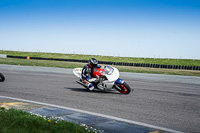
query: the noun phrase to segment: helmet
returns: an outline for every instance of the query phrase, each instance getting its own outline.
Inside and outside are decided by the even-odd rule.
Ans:
[[[90,57],[89,62],[90,67],[97,67],[98,62],[95,58],[91,58]]]

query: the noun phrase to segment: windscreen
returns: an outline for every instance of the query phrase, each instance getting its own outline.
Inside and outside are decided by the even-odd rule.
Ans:
[[[114,69],[110,66],[105,66],[104,68],[105,74],[111,75],[113,73]]]

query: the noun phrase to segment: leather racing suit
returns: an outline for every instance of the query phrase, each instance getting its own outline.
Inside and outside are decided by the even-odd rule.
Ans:
[[[94,85],[90,82],[92,81],[94,80],[91,80],[95,78],[92,76],[93,71],[96,67],[95,68],[90,65],[91,64],[87,64],[83,67],[82,72],[81,74],[83,83],[85,83],[90,91],[94,90]],[[100,68],[101,66],[102,65],[97,65],[97,68]]]

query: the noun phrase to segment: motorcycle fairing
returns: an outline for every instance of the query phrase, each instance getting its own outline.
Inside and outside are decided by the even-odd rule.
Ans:
[[[73,72],[76,76],[80,78],[81,76],[82,68],[75,68],[74,67]]]
[[[113,70],[112,74],[108,75],[107,73],[106,76],[109,81],[114,81],[118,79],[119,77],[119,73],[118,69],[117,69],[113,67],[114,71]]]
[[[111,67],[115,70],[112,70],[112,72],[104,75],[107,77],[108,81],[112,82],[117,80],[119,77],[119,72],[117,68]],[[75,68],[74,67],[73,72],[77,77],[81,78],[81,74],[82,68]]]

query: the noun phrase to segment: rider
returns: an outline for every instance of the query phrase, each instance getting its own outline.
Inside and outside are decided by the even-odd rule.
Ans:
[[[86,84],[84,85],[88,85],[87,86],[90,91],[94,90],[94,86],[91,82],[95,80],[99,80],[95,78],[92,76],[92,74],[94,69],[102,67],[100,66],[102,65],[98,65],[98,61],[94,58],[90,58],[89,61],[90,62],[83,67],[81,75],[82,75],[82,81]]]

